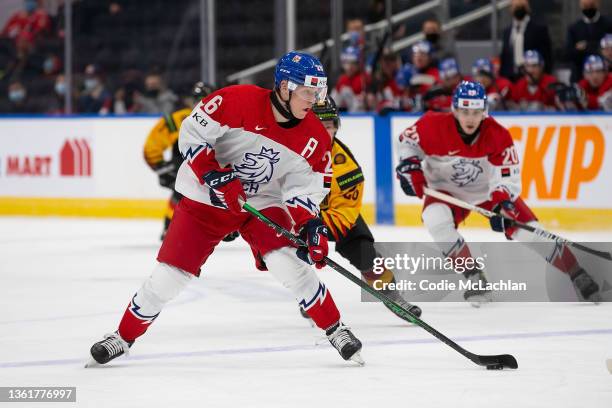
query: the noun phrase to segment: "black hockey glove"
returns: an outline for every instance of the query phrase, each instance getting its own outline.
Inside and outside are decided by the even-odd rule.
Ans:
[[[173,189],[176,180],[178,169],[177,164],[170,161],[164,161],[155,166],[154,169],[159,178],[159,184],[163,187]]]
[[[498,232],[503,232],[507,233],[510,230],[514,231],[514,220],[507,218],[500,214],[502,207],[505,209],[504,204],[503,204],[497,208],[495,212],[497,214],[490,218],[490,225],[493,231]],[[510,202],[509,204],[513,209],[514,205]],[[509,206],[508,210],[512,210]]]

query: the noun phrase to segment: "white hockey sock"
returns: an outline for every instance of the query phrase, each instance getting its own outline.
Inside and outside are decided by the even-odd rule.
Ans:
[[[135,294],[130,305],[131,311],[139,317],[142,316],[150,318],[158,315],[165,304],[177,296],[187,285],[193,277],[193,275],[173,266],[163,263],[158,263],[150,277],[146,279],[142,286]]]
[[[272,251],[264,256],[264,260],[271,275],[273,275],[282,285],[291,290],[293,294],[298,302],[304,300],[308,301],[319,292],[320,281],[312,267],[297,258],[294,248],[288,247],[284,247],[277,250]]]
[[[464,240],[455,227],[452,213],[449,207],[442,203],[433,203],[425,208],[422,214],[422,218],[425,225],[433,239],[444,254],[450,255],[458,250],[456,247],[458,242],[464,242]]]

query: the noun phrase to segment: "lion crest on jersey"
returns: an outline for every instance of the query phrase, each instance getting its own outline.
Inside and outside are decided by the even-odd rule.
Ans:
[[[473,160],[462,158],[452,165],[452,166],[455,171],[451,176],[451,180],[460,187],[467,185],[474,182],[479,176],[479,175],[483,173],[483,169],[478,160]]]
[[[238,176],[243,182],[255,184],[266,183],[270,181],[273,175],[274,169],[274,165],[280,160],[278,157],[280,153],[262,146],[259,153],[246,152],[243,157],[242,163],[235,166],[234,169]]]

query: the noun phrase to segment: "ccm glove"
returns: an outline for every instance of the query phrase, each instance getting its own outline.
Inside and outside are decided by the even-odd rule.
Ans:
[[[411,196],[416,196],[422,199],[424,192],[423,190],[426,185],[426,181],[421,167],[421,163],[417,156],[412,156],[401,161],[399,165],[396,168],[396,174],[400,182],[401,187],[405,194]]]
[[[239,200],[246,201],[246,196],[241,183],[231,168],[224,168],[208,172],[203,177],[205,183],[210,189],[210,198],[213,205],[220,207],[227,208],[232,212],[237,214],[241,212],[242,206]]]
[[[514,220],[518,217],[518,213],[514,204],[511,200],[510,194],[504,188],[500,188],[493,191],[491,195],[491,199],[493,211],[497,214],[489,219],[492,230],[499,232],[504,232],[509,237],[514,233],[515,229],[514,224]]]
[[[159,180],[159,184],[163,187],[173,189],[177,175],[178,170],[178,166],[174,163],[170,161],[163,161],[154,167],[153,169],[158,176]]]
[[[313,218],[306,222],[300,231],[299,236],[307,245],[307,247],[302,246],[297,249],[297,254],[298,258],[311,265],[314,264],[319,269],[325,266],[324,258],[328,255],[328,233],[327,228],[319,218]]]

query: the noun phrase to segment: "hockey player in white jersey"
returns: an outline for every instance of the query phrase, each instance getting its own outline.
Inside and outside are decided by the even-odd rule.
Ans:
[[[293,293],[298,302],[344,359],[364,363],[360,356],[361,343],[341,321],[339,312],[329,291],[310,265],[322,267],[328,251],[327,229],[318,216],[318,205],[329,191],[331,179],[331,144],[325,129],[311,109],[316,100],[324,100],[327,89],[325,72],[318,59],[305,53],[291,52],[280,58],[275,71],[275,89],[271,91],[250,85],[231,86],[215,92],[203,99],[182,123],[179,139],[179,148],[184,160],[178,172],[175,189],[184,196],[178,205],[157,257],[159,263],[130,301],[116,331],[93,345],[90,350],[93,363],[103,364],[125,353],[159,315],[164,305],[186,287],[191,279],[200,275],[201,269],[217,244],[229,233],[237,230],[250,246],[259,268],[266,269]],[[295,250],[288,240],[242,209],[244,200],[286,229],[294,229],[309,246]]]
[[[424,186],[452,195],[461,200],[504,215],[514,220],[535,226],[539,225],[536,217],[521,198],[521,183],[519,161],[511,136],[507,130],[487,114],[487,100],[484,88],[479,83],[464,81],[454,90],[451,113],[427,113],[399,135],[399,164],[395,170],[402,189],[406,195],[424,197]],[[422,217],[424,224],[447,258],[471,257],[469,247],[457,230],[459,224],[469,215],[470,211],[425,195]],[[561,243],[533,246],[548,262],[570,277],[579,295],[586,300],[597,300],[599,287],[578,262],[568,246]],[[517,229],[510,223],[506,224],[503,217],[497,216],[490,219],[492,229],[498,232],[504,232],[507,238],[525,242],[547,242],[542,238],[524,230]],[[491,299],[489,290],[467,290],[463,297],[476,306]],[[464,273],[467,280],[487,282],[483,270],[475,268]]]

